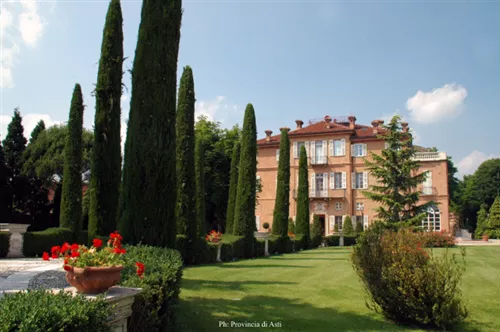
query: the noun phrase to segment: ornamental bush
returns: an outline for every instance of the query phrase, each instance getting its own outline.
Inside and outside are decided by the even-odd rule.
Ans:
[[[96,300],[88,300],[81,295],[74,296],[69,293],[60,292],[55,294],[45,290],[29,290],[26,292],[21,292],[10,294],[6,294],[0,300],[0,331],[11,332],[35,332],[58,331],[86,331],[101,332],[110,331],[110,328],[106,325],[108,318],[111,314],[111,309],[104,301],[102,295],[98,296]]]
[[[142,288],[144,290],[135,298],[132,315],[129,319],[128,330],[136,332],[157,331],[170,330],[174,326],[182,274],[182,258],[178,250],[140,245],[136,246],[126,246],[127,254],[123,256],[125,262],[120,285],[126,287]],[[145,270],[142,278],[137,275],[135,264],[137,262],[142,262],[145,266]]]
[[[323,238],[324,243],[329,247],[334,246],[339,246],[340,240],[340,236],[336,235],[331,235]]]
[[[310,235],[310,248],[314,249],[315,248],[319,247],[320,244],[321,246],[322,238],[322,229],[318,215],[314,215],[313,218],[313,222],[311,226]]]
[[[35,232],[28,232],[24,233],[23,250],[23,256],[30,257],[41,256],[43,252],[48,252],[54,246],[60,245],[65,242],[74,242],[74,237],[71,229],[67,228],[50,228],[43,231]]]
[[[6,232],[0,232],[0,258],[6,257],[8,253],[10,244],[10,233]]]
[[[380,312],[387,318],[400,324],[411,324],[426,327],[446,329],[464,320],[468,314],[461,298],[461,290],[459,286],[464,269],[464,261],[465,251],[462,249],[462,263],[458,262],[454,255],[449,255],[447,251],[441,256],[435,256],[430,252],[422,247],[421,234],[402,229],[396,232],[387,230],[383,224],[377,223],[360,236],[351,256],[353,266],[365,287],[369,298],[368,306],[375,311]]]
[[[421,238],[422,246],[430,248],[454,247],[456,243],[454,237],[450,234],[443,231],[438,232],[421,232],[417,233]]]

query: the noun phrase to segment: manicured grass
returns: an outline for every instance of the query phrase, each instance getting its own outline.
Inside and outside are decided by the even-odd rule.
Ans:
[[[349,260],[349,248],[331,247],[266,258],[188,268],[184,272],[181,293],[180,309],[178,315],[178,325],[180,331],[214,331],[219,329],[219,321],[224,321],[230,326],[231,322],[281,322],[281,326],[274,329],[289,331],[420,331],[409,327],[403,327],[384,320],[382,316],[371,311],[365,305],[365,294]],[[462,285],[464,296],[470,315],[465,324],[458,329],[462,331],[500,331],[500,247],[468,247],[466,251],[467,268]],[[226,328],[230,330],[269,330],[269,328]],[[444,253],[444,249],[435,249],[438,254]],[[454,253],[459,253],[459,249],[450,249]]]

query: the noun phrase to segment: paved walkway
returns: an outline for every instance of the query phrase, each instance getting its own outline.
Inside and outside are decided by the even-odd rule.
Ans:
[[[62,270],[62,260],[60,259],[47,262],[40,259],[31,259],[0,259],[0,298],[2,295],[2,291],[11,290],[23,290],[28,288],[29,281],[34,277],[40,273],[51,270]]]

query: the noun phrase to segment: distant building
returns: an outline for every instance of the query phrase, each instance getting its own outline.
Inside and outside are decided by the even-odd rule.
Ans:
[[[289,131],[291,147],[290,156],[290,216],[295,220],[297,205],[296,197],[297,193],[299,156],[301,146],[305,146],[308,156],[310,211],[310,222],[314,213],[319,216],[325,235],[332,234],[335,226],[341,231],[345,216],[351,216],[353,225],[359,220],[366,229],[375,218],[375,208],[379,205],[361,194],[375,181],[364,165],[363,158],[370,158],[369,151],[378,154],[386,147],[384,140],[376,137],[381,133],[382,120],[372,121],[372,126],[358,125],[354,116],[332,118],[327,116],[323,119],[310,121],[308,126],[304,126],[303,120],[296,120],[296,129]],[[421,203],[432,201],[439,203],[427,210],[427,217],[422,223],[422,227],[431,231],[452,231],[454,226],[450,224],[447,161],[446,152],[421,151],[416,153],[416,159],[422,163],[420,172],[429,171],[428,179],[417,189],[421,191]],[[257,229],[262,230],[263,222],[267,222],[272,226],[277,181],[280,135],[272,136],[272,131],[266,130],[266,137],[258,140],[257,177],[261,181],[262,188],[256,208],[256,217]],[[403,123],[403,131],[409,131],[408,123]]]

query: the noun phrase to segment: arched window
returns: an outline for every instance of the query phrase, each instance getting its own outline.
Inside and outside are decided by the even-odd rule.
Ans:
[[[441,218],[439,209],[435,206],[434,206],[427,208],[427,216],[422,222],[422,226],[424,230],[431,231],[440,231],[441,229]]]

